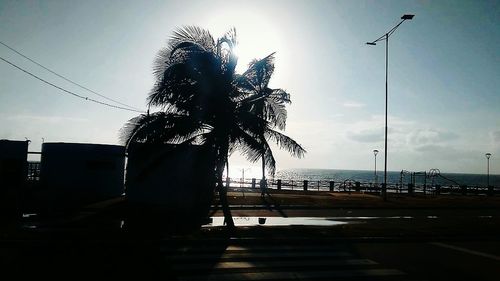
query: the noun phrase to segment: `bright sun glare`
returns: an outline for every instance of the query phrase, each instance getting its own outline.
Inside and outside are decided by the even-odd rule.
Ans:
[[[206,19],[207,25],[207,29],[211,31],[215,37],[222,35],[232,27],[236,28],[238,43],[234,51],[238,57],[238,62],[237,71],[240,73],[244,71],[251,60],[263,58],[273,52],[279,52],[283,49],[281,45],[281,39],[282,33],[277,31],[276,26],[272,18],[261,16],[261,14],[250,9],[227,9],[218,13],[218,17],[211,17]]]

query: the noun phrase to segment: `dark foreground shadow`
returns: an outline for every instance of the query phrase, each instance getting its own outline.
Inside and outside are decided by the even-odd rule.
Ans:
[[[268,196],[261,196],[261,198],[267,209],[273,211],[271,210],[275,210],[278,211],[281,216],[286,218],[288,216],[281,207],[279,203],[275,200],[271,194],[267,192],[266,195]]]

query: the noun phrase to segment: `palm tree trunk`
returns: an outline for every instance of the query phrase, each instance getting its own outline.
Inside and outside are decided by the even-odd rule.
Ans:
[[[262,180],[265,180],[265,158],[263,153],[262,158]]]
[[[227,199],[227,192],[226,188],[222,185],[222,179],[218,185],[219,195],[219,196],[224,216],[224,220],[228,227],[230,228],[234,228],[234,223]]]
[[[229,167],[228,156],[226,159],[226,186],[227,190],[229,187],[229,183],[230,179],[229,174]]]
[[[223,165],[217,165],[219,171],[217,171],[218,175],[218,182],[217,187],[219,194],[220,203],[221,203],[224,216],[224,220],[227,226],[231,229],[233,229],[235,225],[232,216],[228,203],[227,196],[227,191],[226,187],[223,186],[223,181],[222,183],[223,175],[224,163],[221,164]],[[226,156],[225,160],[227,165],[227,154],[226,152]]]
[[[264,196],[265,193],[267,193],[266,187],[267,188],[266,184],[265,171],[265,161],[264,152],[263,150],[262,157],[262,177],[260,185],[261,191],[261,196]]]

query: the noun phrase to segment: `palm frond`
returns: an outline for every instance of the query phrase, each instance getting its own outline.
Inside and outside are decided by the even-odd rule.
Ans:
[[[189,42],[194,43],[203,47],[207,51],[214,52],[216,48],[215,40],[209,31],[196,26],[184,26],[184,27],[176,29],[171,37],[169,41],[169,45],[173,47],[185,42]]]
[[[234,51],[238,44],[237,40],[236,29],[233,27],[220,38],[218,39],[217,46],[217,55],[221,58],[222,64],[222,69],[225,74],[233,75],[235,71],[238,59]]]
[[[284,103],[279,100],[269,98],[265,100],[263,111],[263,117],[271,123],[273,127],[276,127],[281,130],[284,130],[286,126],[287,112]]]
[[[262,154],[262,145],[259,141],[259,138],[249,132],[242,129],[239,129],[238,133],[238,137],[235,142],[235,146],[247,160],[253,163],[259,160]]]
[[[120,139],[128,146],[133,142],[154,143],[167,143],[176,144],[183,143],[187,141],[195,140],[197,136],[210,130],[210,128],[186,115],[182,115],[162,112],[156,112],[156,113],[148,115],[143,114],[128,121],[121,130],[121,135]]]
[[[153,63],[153,73],[157,80],[161,79],[163,73],[171,64],[176,63],[177,60],[182,58],[182,54],[177,57],[171,57],[179,49],[184,49],[184,51],[198,52],[202,51],[214,53],[216,48],[215,41],[211,34],[207,30],[194,26],[186,26],[181,28],[176,29],[168,42],[167,46],[159,51],[156,56]]]
[[[264,156],[265,166],[267,169],[269,174],[273,176],[274,177],[276,170],[276,161],[274,157],[271,149],[270,147],[266,142],[266,146]]]
[[[264,134],[265,134],[266,139],[270,139],[275,141],[275,142],[280,148],[285,150],[289,152],[292,156],[300,158],[302,158],[306,152],[306,150],[299,144],[296,141],[289,137],[270,128],[267,128]]]
[[[277,101],[282,102],[287,104],[291,104],[291,100],[290,95],[289,93],[282,89],[278,88],[279,89],[269,89],[270,92],[267,95],[268,97]]]
[[[246,70],[243,75],[248,78],[257,89],[259,91],[261,91],[268,87],[267,86],[274,72],[274,57],[275,53],[271,53],[271,54],[264,58],[259,60],[254,60],[250,62],[247,72]]]

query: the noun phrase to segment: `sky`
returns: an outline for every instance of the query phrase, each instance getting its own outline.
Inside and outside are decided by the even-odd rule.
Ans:
[[[292,158],[284,151],[275,151],[278,169],[302,168],[374,170],[373,150],[378,148],[377,168],[384,166],[385,62],[385,41],[371,47],[365,43],[376,39],[397,24],[403,14],[415,14],[414,19],[403,23],[389,39],[388,170],[422,171],[437,168],[443,172],[486,173],[486,152],[491,152],[490,173],[500,174],[500,94],[499,89],[500,1],[175,1],[0,1],[0,41],[62,75],[114,100],[146,110],[146,98],[154,83],[152,71],[153,59],[177,27],[196,25],[209,30],[217,38],[234,26],[238,35],[239,72],[243,72],[250,61],[276,52],[275,73],[269,85],[273,88],[282,88],[291,94],[292,104],[288,106],[287,134],[297,140],[308,152],[303,159]],[[119,144],[119,131],[123,124],[138,113],[103,106],[77,98],[45,84],[0,60],[0,139],[31,140],[30,151],[40,151],[41,142],[70,142]],[[108,102],[53,75],[0,45],[0,56],[52,83],[81,95]],[[230,159],[230,169],[239,170],[249,167],[247,174],[258,174],[259,163],[249,163],[236,153]]]

